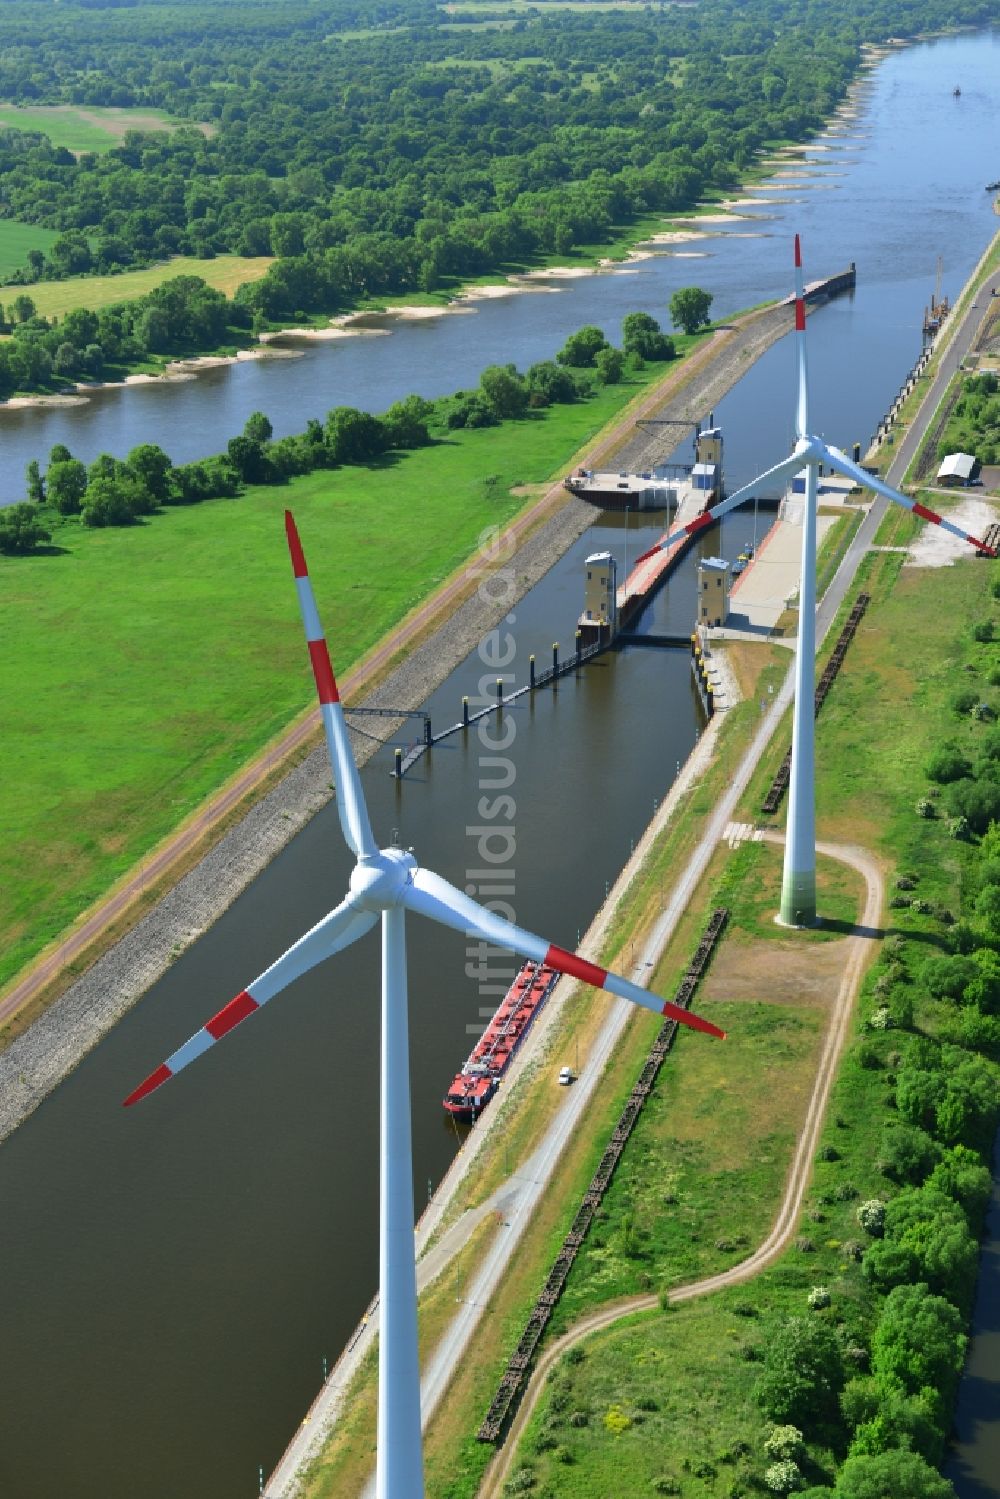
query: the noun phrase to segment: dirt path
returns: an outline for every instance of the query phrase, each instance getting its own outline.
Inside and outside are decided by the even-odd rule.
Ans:
[[[0,1028],[26,1006],[61,991],[70,967],[78,971],[140,918],[147,891],[158,884],[171,884],[200,853],[212,845],[239,807],[251,804],[277,770],[291,763],[322,735],[318,712],[311,708],[145,859],[114,891],[78,920],[73,929],[29,968],[0,1001]],[[596,466],[614,456],[626,461],[637,422],[661,412],[683,397],[698,409],[734,383],[758,354],[790,327],[788,310],[780,308],[751,313],[718,330],[699,350],[672,370],[637,402],[633,403],[586,454],[587,466]],[[384,676],[396,659],[446,623],[461,603],[473,593],[482,574],[467,562],[408,616],[341,681],[344,700],[356,702]],[[508,555],[572,502],[559,480],[506,528],[501,554]],[[565,535],[564,548],[585,528],[586,508],[579,526]],[[450,670],[455,660],[441,652],[442,669]],[[653,439],[645,432],[642,440],[644,450]]]
[[[833,1082],[849,1028],[855,1000],[866,965],[873,952],[873,941],[879,934],[883,897],[882,873],[874,857],[858,847],[820,843],[816,851],[849,865],[865,877],[866,897],[862,918],[848,942],[848,955],[817,1070],[816,1079],[792,1162],[783,1199],[770,1234],[748,1258],[726,1271],[671,1291],[671,1303],[684,1302],[750,1279],[776,1259],[789,1244],[797,1224]],[[659,1298],[651,1294],[619,1300],[589,1314],[551,1344],[535,1366],[504,1443],[485,1473],[478,1499],[499,1499],[522,1436],[555,1364],[573,1345],[637,1312],[656,1310]],[[766,840],[780,845],[785,840],[778,834],[765,834]]]

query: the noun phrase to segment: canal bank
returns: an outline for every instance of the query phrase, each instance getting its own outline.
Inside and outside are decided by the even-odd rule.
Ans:
[[[568,1139],[580,1128],[609,1060],[635,1011],[627,1002],[607,1001],[607,1020],[585,1049],[573,1089],[563,1094],[552,1137],[544,1141],[475,1209],[463,1211],[461,1203],[473,1194],[492,1154],[512,1129],[526,1087],[545,1071],[553,1075],[564,1055],[558,1048],[570,1008],[588,993],[572,980],[561,978],[541,1019],[533,1028],[504,1081],[502,1093],[468,1135],[417,1224],[415,1240],[421,1295],[441,1275],[485,1216],[496,1215],[502,1220],[503,1238],[474,1269],[462,1309],[451,1318],[443,1349],[436,1349],[424,1377],[423,1424],[432,1420],[458,1361],[475,1336],[505,1267],[528,1228]],[[721,651],[712,656],[710,669],[718,690],[718,712],[709,721],[579,944],[580,953],[594,963],[607,957],[609,940],[619,913],[645,871],[656,846],[683,813],[714,758],[727,711],[740,702],[739,686]],[[358,1397],[364,1362],[377,1343],[377,1296],[356,1328],[264,1487],[264,1499],[295,1499],[304,1473],[328,1444],[339,1423]],[[628,964],[628,977],[644,985],[666,934],[661,931],[655,953],[651,945]],[[447,1255],[433,1258],[444,1233],[448,1233]]]
[[[185,949],[205,932],[329,799],[330,781],[325,746],[320,746],[259,802],[127,933],[0,1054],[0,1142],[17,1127]],[[486,535],[482,551],[440,593],[445,617],[356,707],[418,709],[455,668],[593,524],[599,512],[585,502],[567,494],[558,480],[539,503],[515,522],[508,536]],[[590,451],[589,462],[614,460],[634,464],[664,453],[658,423],[670,430],[688,410],[700,411],[727,392],[763,352],[791,328],[790,311],[781,307],[744,314],[673,370],[598,439]],[[246,776],[248,788],[272,778],[284,758],[298,758],[303,736],[297,725],[285,746],[270,747]],[[30,972],[3,1001],[0,1018],[12,1015],[38,992]],[[165,851],[156,851],[131,881],[140,897],[155,868],[170,870]],[[48,955],[41,974],[59,976],[59,964],[81,961],[78,934],[63,955]],[[380,742],[362,731],[352,736],[356,758],[362,766],[376,753]],[[397,632],[397,651],[417,633],[409,620]],[[217,821],[210,809],[197,819],[204,838]],[[357,697],[358,672],[343,679],[348,701]],[[234,800],[228,790],[222,792],[220,817],[227,816]],[[116,894],[108,919],[120,920],[124,901]],[[321,739],[321,727],[310,710],[309,739]],[[179,838],[177,858],[189,857],[190,841]],[[374,656],[389,661],[394,651],[382,646]],[[571,638],[573,616],[569,616],[563,636]]]

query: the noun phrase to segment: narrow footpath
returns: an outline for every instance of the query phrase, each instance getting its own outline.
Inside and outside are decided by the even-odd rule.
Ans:
[[[671,1303],[686,1302],[752,1278],[778,1258],[790,1242],[795,1231],[812,1170],[819,1135],[865,967],[873,955],[873,942],[881,936],[880,926],[883,904],[883,880],[878,864],[870,854],[856,847],[819,843],[817,851],[850,866],[863,875],[867,887],[863,913],[850,938],[849,954],[825,1037],[814,1084],[792,1161],[781,1204],[769,1235],[751,1255],[728,1270],[671,1291]],[[552,1368],[569,1349],[586,1338],[640,1312],[654,1312],[659,1305],[656,1293],[622,1299],[593,1311],[551,1344],[534,1367],[512,1424],[479,1489],[480,1499],[499,1499],[523,1433],[540,1398]],[[783,836],[765,832],[766,841],[783,845]]]

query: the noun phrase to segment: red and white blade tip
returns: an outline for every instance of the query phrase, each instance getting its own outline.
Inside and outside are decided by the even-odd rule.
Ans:
[[[802,263],[801,258],[800,236],[797,232],[794,237],[794,263],[797,268],[801,268]]]
[[[308,572],[298,532],[292,513],[286,509],[285,514],[285,523],[286,535],[293,568],[293,573],[296,578],[306,576]]]
[[[124,1101],[123,1107],[129,1107],[151,1094],[259,1009],[264,1001],[259,1001],[247,990],[243,990],[142,1082]]]
[[[123,1106],[128,1108],[146,1097],[170,1079],[174,1074],[166,1064],[162,1064],[145,1079],[124,1101]]]
[[[576,954],[554,945],[550,945],[543,960],[544,964],[599,989],[606,989],[612,993],[618,993],[623,982],[607,970],[596,965]],[[666,1017],[720,1039],[726,1039],[726,1032],[700,1016],[669,1001],[665,1001],[660,1012]],[[627,996],[635,1001],[635,987],[624,981],[626,991],[631,988],[634,992]]]

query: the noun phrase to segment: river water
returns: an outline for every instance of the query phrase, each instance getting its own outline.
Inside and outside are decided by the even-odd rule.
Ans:
[[[378,943],[374,935],[311,976],[141,1109],[124,1114],[118,1104],[133,1084],[341,896],[350,870],[334,810],[326,809],[307,828],[0,1151],[3,1386],[0,1396],[0,1489],[20,1499],[93,1491],[106,1499],[237,1499],[254,1494],[259,1463],[269,1470],[376,1286]],[[850,132],[813,157],[824,174],[802,187],[756,195],[775,202],[683,249],[698,260],[669,256],[427,322],[396,325],[392,334],[313,347],[298,361],[239,365],[178,386],[109,392],[82,408],[2,414],[3,458],[18,481],[27,458],[62,440],[83,458],[154,438],[177,460],[216,450],[254,408],[267,410],[278,433],[302,428],[303,414],[345,402],[378,409],[413,388],[428,394],[472,383],[488,361],[548,358],[576,326],[597,321],[613,336],[627,310],[661,311],[675,286],[696,282],[713,291],[722,313],[787,290],[792,227],[802,231],[810,276],[858,262],[858,293],[821,310],[810,324],[816,425],[841,444],[867,437],[919,351],[921,316],[942,254],[947,292],[957,292],[996,227],[984,183],[996,175],[998,44],[989,36],[927,43],[886,60],[874,76]],[[517,920],[569,946],[586,925],[698,733],[698,713],[684,653],[630,647],[510,710],[514,773],[509,874]],[[439,1098],[482,1022],[475,980],[465,976],[465,941],[413,920],[409,923],[415,1171],[418,1204],[454,1155],[455,1135],[442,1121]],[[383,843],[393,831],[434,869],[461,885],[481,866],[481,759],[476,734],[440,745],[400,787],[388,777],[388,747],[363,772],[374,826]],[[655,517],[603,517],[515,609],[513,673],[523,682],[530,652],[546,662],[554,638],[569,643],[581,600],[582,558],[598,546],[633,556],[658,533]],[[793,350],[779,343],[720,405],[731,485],[787,450],[792,426]],[[436,722],[451,722],[486,670],[474,654],[427,704]],[[684,631],[693,617],[693,569],[686,567],[657,602],[648,622]],[[998,1437],[995,1419],[961,1457],[978,1499]],[[750,536],[752,517],[737,517],[704,546],[732,556]]]

